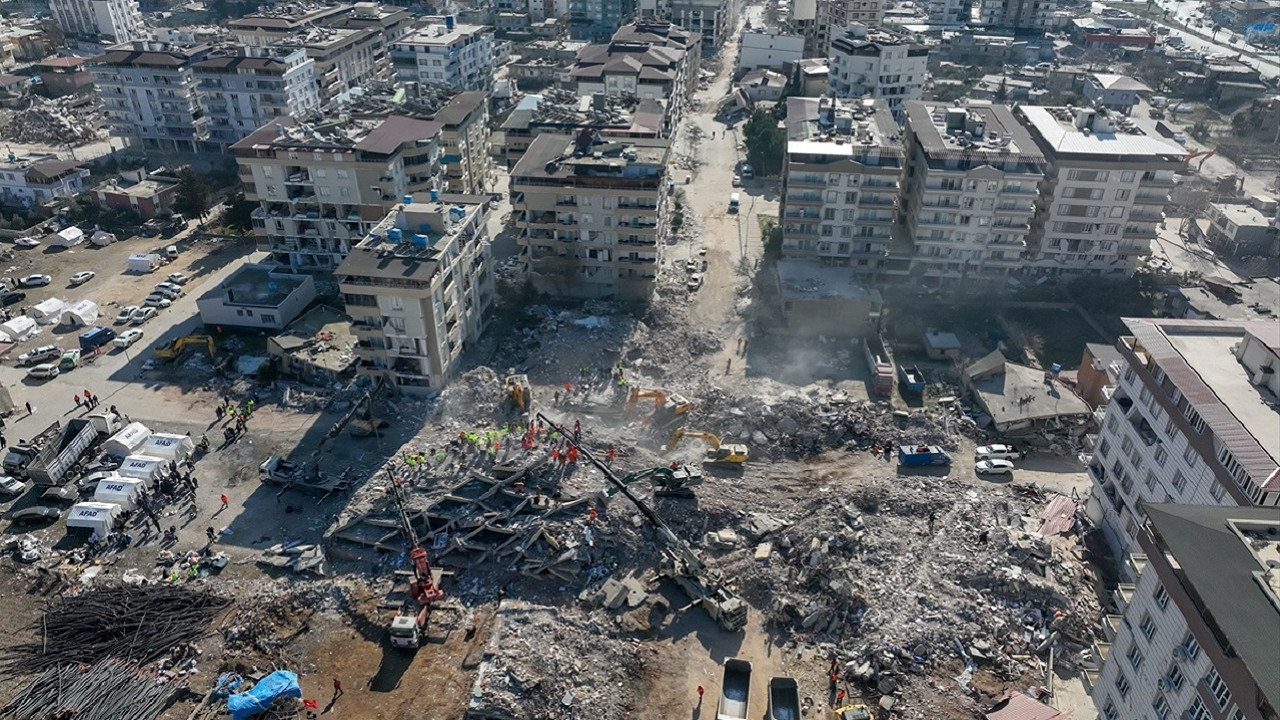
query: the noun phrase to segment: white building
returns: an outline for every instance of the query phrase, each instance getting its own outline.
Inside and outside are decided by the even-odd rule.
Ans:
[[[49,156],[44,159],[14,158],[11,162],[0,164],[0,205],[29,207],[42,204],[59,198],[70,198],[76,196],[86,188],[90,170],[73,161],[58,160],[55,156]]]
[[[738,70],[750,70],[760,68],[780,69],[785,63],[799,62],[803,57],[804,49],[804,38],[776,28],[767,28],[758,30],[744,30],[739,46]]]
[[[907,42],[882,33],[874,33],[867,37],[858,37],[856,33],[850,33],[831,42],[828,89],[834,96],[854,98],[869,97],[885,100],[895,115],[900,115],[906,102],[920,99],[928,74],[927,67],[929,51],[927,47]]]
[[[1135,538],[1144,520],[1143,503],[1173,503],[1203,505],[1280,506],[1280,413],[1275,402],[1280,392],[1280,322],[1143,319],[1125,319],[1131,333],[1116,344],[1124,361],[1107,405],[1094,414],[1102,417],[1102,427],[1087,469],[1094,486],[1087,506],[1090,517],[1102,528],[1118,558],[1135,551]]]
[[[453,16],[430,18],[428,23],[416,31],[401,38],[392,44],[391,55],[397,79],[427,85],[444,85],[463,90],[488,90],[492,88],[494,67],[494,39],[492,29],[486,26],[456,23]]]
[[[147,38],[147,29],[143,21],[137,0],[50,0],[49,6],[59,26],[65,34],[80,37],[108,39],[117,43],[130,42]]]
[[[928,13],[929,20],[931,24],[960,26],[969,24],[971,15],[971,0],[926,0],[924,4]]]
[[[432,194],[431,199],[421,197],[395,207],[346,258],[335,272],[356,339],[357,374],[383,379],[403,391],[425,391],[442,388],[458,369],[463,348],[476,340],[484,329],[484,314],[494,301],[494,279],[490,267],[490,240],[486,227],[488,207],[487,196]]]
[[[1057,0],[974,0],[974,11],[978,24],[990,28],[1018,30],[1043,30],[1051,27],[1057,7]]]
[[[1102,667],[1083,673],[1101,720],[1267,720],[1275,718],[1280,704],[1280,587],[1280,512],[1272,508],[1240,508],[1202,505],[1148,504],[1133,554],[1127,556],[1126,565],[1136,582],[1121,584],[1113,595],[1120,614],[1103,617],[1104,640],[1094,643],[1092,656]]]
[[[311,276],[288,273],[268,265],[258,264],[244,264],[196,300],[197,307],[202,323],[208,328],[231,327],[270,330],[281,330],[295,320],[317,296],[315,281]]]
[[[699,36],[702,44],[719,46],[728,40],[728,33],[736,27],[738,0],[663,0],[669,8],[663,19],[668,19],[672,23]]]
[[[246,47],[242,55],[212,57],[193,64],[201,104],[209,124],[209,141],[225,146],[238,141],[277,117],[303,118],[319,110],[320,102],[314,62],[303,48],[272,48]]]
[[[181,48],[156,42],[136,42],[131,45],[122,45],[92,59],[91,71],[97,96],[103,103],[103,113],[112,135],[142,149],[187,152],[198,152],[209,134],[208,121],[200,106],[193,65],[209,55],[210,47]]]
[[[1131,275],[1143,258],[1151,253],[1150,244],[1164,218],[1163,208],[1175,183],[1175,172],[1183,167],[1186,150],[1172,141],[1144,133],[1115,111],[1025,106],[1019,107],[1019,114],[1050,164],[1043,183],[1029,239],[1025,274],[1041,276],[1074,275]]]

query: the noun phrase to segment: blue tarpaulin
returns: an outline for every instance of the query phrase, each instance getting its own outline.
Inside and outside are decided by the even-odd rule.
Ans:
[[[275,671],[262,679],[249,691],[228,696],[228,709],[233,720],[244,720],[269,709],[274,701],[279,697],[291,696],[300,699],[302,694],[296,673],[285,671]]]

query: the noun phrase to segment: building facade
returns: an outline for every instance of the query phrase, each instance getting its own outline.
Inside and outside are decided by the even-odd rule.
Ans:
[[[606,41],[620,28],[633,20],[636,16],[637,5],[636,0],[568,0],[569,28],[572,38],[594,42]]]
[[[491,307],[495,296],[487,225],[488,197],[432,193],[431,201],[402,203],[381,220],[340,265],[337,274],[347,312],[352,318],[352,328],[356,338],[357,374],[378,378],[407,393],[441,389],[458,370],[461,353],[484,331],[484,313]]]
[[[576,61],[567,73],[569,82],[579,96],[606,95],[624,95],[661,103],[663,107],[663,132],[670,132],[682,117],[693,92],[697,86],[696,75],[699,65],[699,36],[672,25],[661,23],[637,23],[620,28],[609,43],[588,45],[579,52]]]
[[[145,39],[148,33],[140,11],[138,0],[50,0],[49,8],[62,31],[69,36],[89,38],[104,38],[120,44]]]
[[[209,57],[193,64],[200,105],[207,119],[209,130],[208,141],[223,146],[233,144],[278,117],[304,118],[319,111],[320,101],[314,63],[303,48],[275,48],[245,47],[243,55]]]
[[[440,190],[452,193],[487,193],[491,191],[493,177],[487,93],[471,91],[461,93],[451,99],[432,119],[440,124],[440,141],[442,170]]]
[[[880,34],[872,37],[860,38],[850,34],[831,42],[828,89],[835,97],[884,99],[896,115],[901,115],[906,102],[920,99],[928,73],[927,67],[929,52],[928,48]]]
[[[494,39],[491,27],[457,23],[452,16],[431,19],[430,23],[393,43],[391,53],[397,79],[427,85],[443,85],[462,90],[490,91],[493,85],[494,61]]]
[[[689,31],[699,36],[703,47],[719,47],[727,41],[729,32],[735,29],[737,3],[733,0],[669,0],[667,16],[672,24]]]
[[[788,147],[784,161],[781,215],[783,257],[818,260],[821,264],[853,268],[854,276],[873,277],[883,270],[892,238],[899,187],[906,163],[898,128],[884,100],[841,100],[830,98],[788,98]]]
[[[804,56],[804,37],[775,28],[765,28],[758,30],[745,30],[741,36],[737,66],[739,70],[750,70],[760,68],[781,69],[785,64],[799,62]]]
[[[1052,26],[1054,14],[1057,10],[1057,0],[976,0],[974,11],[976,22],[984,27],[1016,30],[1043,31]]]
[[[521,253],[519,257],[535,286],[542,292],[561,297],[642,300],[649,298],[656,282],[663,247],[669,227],[669,194],[665,191],[670,150],[668,141],[633,139],[608,142],[586,129],[573,136],[546,134],[537,135],[510,174],[510,194]]]
[[[260,203],[252,216],[259,248],[271,252],[271,262],[298,272],[333,272],[351,249],[407,194],[435,189],[439,173],[439,123],[397,116],[382,119],[356,120],[312,126],[285,119],[266,125],[229,148],[236,158],[248,200]]]
[[[1220,506],[1149,504],[1133,551],[1125,560],[1135,582],[1121,584],[1114,594],[1120,613],[1104,617],[1104,640],[1094,644],[1093,655],[1102,666],[1083,673],[1101,720],[1139,718],[1201,720],[1269,720],[1276,717],[1280,703],[1280,608],[1276,600],[1280,585],[1276,570],[1280,560],[1280,513],[1272,508],[1228,508]]]
[[[1094,413],[1101,418],[1101,430],[1087,469],[1094,486],[1087,507],[1089,515],[1101,527],[1118,558],[1135,551],[1135,539],[1144,521],[1143,505],[1149,503],[1275,507],[1280,504],[1280,412],[1265,399],[1280,396],[1280,380],[1274,370],[1280,363],[1280,322],[1142,319],[1125,319],[1131,333],[1116,344],[1123,361],[1106,407]]]
[[[208,121],[200,105],[194,65],[209,55],[210,47],[181,48],[154,42],[135,42],[130,46],[120,46],[92,59],[91,69],[97,94],[103,105],[103,114],[112,136],[121,138],[133,146],[148,150],[196,152],[209,137]]]
[[[39,159],[17,158],[10,162],[0,165],[0,205],[29,208],[57,199],[74,197],[86,188],[91,171],[74,161],[62,161],[53,156]]]
[[[1029,134],[1005,106],[974,102],[961,105],[931,102],[910,102],[906,104],[907,177],[901,198],[901,209],[913,247],[912,274],[929,286],[956,283],[1003,283],[1010,272],[1020,267],[1022,253],[1026,248],[1035,201],[1046,167],[1044,155]]]
[[[1021,106],[1018,112],[1049,163],[1036,205],[1023,273],[1038,276],[1077,275],[1131,275],[1150,252],[1150,244],[1164,218],[1163,208],[1175,183],[1175,172],[1184,166],[1185,148],[1162,138],[1145,135],[1120,114],[1103,110]]]

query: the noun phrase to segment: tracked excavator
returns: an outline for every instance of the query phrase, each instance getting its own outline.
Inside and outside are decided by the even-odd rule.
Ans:
[[[581,445],[577,444],[580,455],[600,470],[612,485],[634,505],[654,528],[662,539],[663,560],[659,570],[660,574],[673,580],[690,599],[692,604],[700,605],[725,631],[736,632],[742,630],[747,623],[747,605],[726,583],[720,574],[706,567],[698,554],[688,543],[678,537],[647,503],[633,493],[610,467]],[[574,437],[570,430],[538,412],[537,417],[547,426],[569,439]]]
[[[680,416],[686,414],[694,408],[694,404],[681,395],[654,388],[633,388],[629,394],[625,409],[628,414],[635,410],[640,399],[652,397],[654,410],[651,416],[652,422],[661,425],[666,425],[678,420]]]
[[[685,497],[695,497],[692,488],[703,483],[703,474],[700,468],[688,465],[680,465],[676,467],[665,466],[650,468],[634,472],[622,477],[619,482],[627,486],[640,481],[648,480],[653,484],[655,496]],[[618,492],[618,488],[611,487],[606,490],[606,495],[611,497]]]
[[[707,452],[704,459],[705,463],[729,467],[741,468],[747,461],[749,454],[748,448],[741,444],[722,444],[718,436],[711,433],[678,428],[674,433],[669,443],[669,448],[674,449],[683,437],[692,437],[701,439],[708,443],[711,447]]]

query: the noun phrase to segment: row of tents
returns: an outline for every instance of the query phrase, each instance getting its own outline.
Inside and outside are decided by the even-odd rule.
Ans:
[[[103,447],[105,454],[123,459],[120,466],[113,474],[99,482],[92,501],[78,503],[72,507],[67,519],[67,528],[88,528],[100,537],[104,537],[114,530],[116,521],[122,512],[136,510],[143,493],[149,491],[160,481],[170,463],[184,463],[194,452],[194,443],[188,435],[154,433],[142,423],[132,422],[107,440]]]
[[[100,317],[99,305],[87,299],[69,303],[57,298],[50,298],[28,308],[25,315],[16,316],[0,324],[0,342],[22,342],[41,333],[43,325],[63,324],[75,327],[90,327],[96,324]]]

